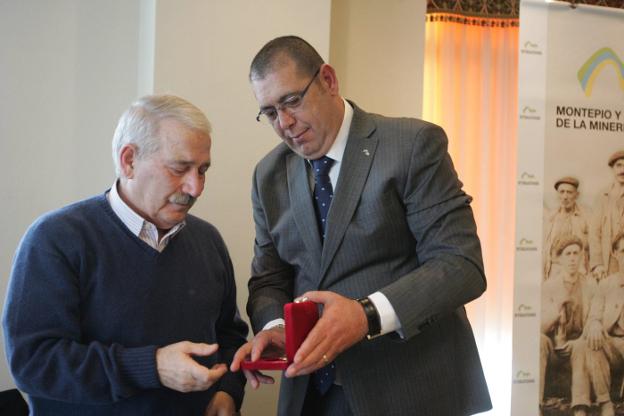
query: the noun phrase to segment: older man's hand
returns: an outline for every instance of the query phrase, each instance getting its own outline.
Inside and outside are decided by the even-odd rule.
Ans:
[[[156,357],[157,369],[161,383],[165,386],[181,392],[202,391],[209,388],[227,372],[227,366],[224,364],[215,364],[211,369],[201,365],[194,360],[191,356],[208,356],[214,354],[218,348],[218,344],[193,343],[188,341],[184,341],[159,348],[156,352]]]
[[[368,322],[362,306],[355,300],[327,291],[314,291],[305,293],[301,297],[324,305],[322,315],[295,355],[294,362],[286,371],[285,376],[290,377],[309,374],[333,361],[339,354],[364,338],[368,332]]]

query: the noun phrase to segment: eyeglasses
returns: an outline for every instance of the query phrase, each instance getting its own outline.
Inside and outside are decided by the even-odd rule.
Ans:
[[[312,78],[306,86],[301,92],[293,93],[289,94],[283,98],[274,106],[267,107],[260,110],[256,118],[257,122],[265,121],[269,124],[273,124],[277,120],[279,111],[283,111],[290,115],[292,115],[298,111],[306,94],[316,77],[320,72],[320,67],[315,73]]]

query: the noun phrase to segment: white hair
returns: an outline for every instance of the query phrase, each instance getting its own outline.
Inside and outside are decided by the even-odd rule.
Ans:
[[[120,151],[124,145],[133,144],[137,150],[137,157],[144,157],[153,153],[159,149],[160,143],[159,131],[160,123],[163,119],[171,118],[183,124],[189,128],[196,130],[206,135],[211,134],[211,127],[208,120],[201,110],[189,102],[179,97],[172,95],[149,95],[140,98],[131,105],[129,109],[124,112],[117,125],[112,142],[112,152],[117,178],[122,175],[120,164]]]

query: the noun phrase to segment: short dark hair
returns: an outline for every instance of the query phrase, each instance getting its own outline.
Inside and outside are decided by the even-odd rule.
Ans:
[[[299,37],[290,35],[279,37],[272,40],[265,44],[255,56],[250,66],[249,79],[263,79],[270,72],[287,63],[286,58],[292,61],[296,64],[297,70],[303,75],[312,76],[320,68],[324,61],[315,49],[306,41]]]

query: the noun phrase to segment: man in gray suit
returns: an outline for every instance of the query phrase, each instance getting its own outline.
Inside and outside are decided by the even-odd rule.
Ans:
[[[261,49],[251,64],[250,81],[260,108],[258,120],[266,119],[283,141],[258,163],[254,174],[252,196],[256,234],[247,308],[256,336],[238,351],[230,368],[235,372],[248,354],[254,362],[267,347],[284,347],[283,304],[303,296],[322,305],[322,316],[303,343],[281,381],[279,415],[419,415],[456,416],[473,414],[492,408],[472,332],[463,305],[481,295],[486,287],[481,254],[469,197],[462,190],[447,150],[447,139],[441,128],[421,120],[390,118],[368,113],[340,97],[336,73],[305,40],[290,35],[272,40]],[[245,371],[253,389],[273,379],[259,372]],[[330,164],[329,172],[324,174],[318,164]]]

